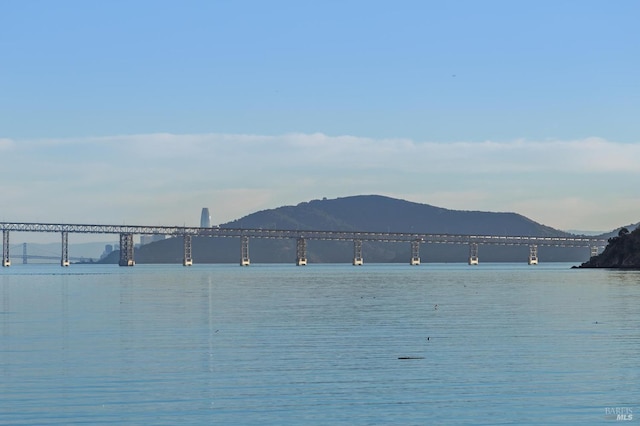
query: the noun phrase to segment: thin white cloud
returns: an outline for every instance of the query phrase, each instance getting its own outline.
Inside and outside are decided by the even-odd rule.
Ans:
[[[640,172],[640,145],[617,143],[598,138],[565,141],[457,142],[450,143],[418,142],[405,139],[376,139],[347,136],[330,136],[318,134],[289,134],[278,136],[213,134],[191,135],[160,134],[132,135],[78,139],[56,139],[20,142],[20,149],[39,150],[80,150],[89,154],[88,161],[96,153],[127,163],[151,160],[170,162],[177,159],[187,159],[193,161],[218,161],[219,166],[257,160],[293,165],[292,160],[303,160],[309,167],[329,159],[338,163],[348,163],[355,167],[363,166],[386,168],[417,168],[424,171],[454,171],[480,173],[534,171],[591,172]],[[0,147],[14,145],[10,140],[0,139]]]
[[[0,138],[0,150],[7,150],[11,149],[14,145],[14,142],[10,139],[4,138]]]
[[[576,228],[605,227],[606,217],[582,214],[582,205],[563,202],[563,210],[558,210],[567,220],[553,220],[551,213],[559,201],[579,196],[588,205],[596,205],[604,193],[621,214],[631,214],[624,206],[630,190],[630,182],[636,182],[640,169],[640,145],[618,143],[598,138],[577,140],[456,142],[452,143],[420,142],[404,139],[378,139],[317,134],[258,135],[210,134],[150,134],[64,139],[18,140],[0,139],[4,165],[0,178],[11,183],[5,193],[5,206],[0,216],[6,219],[53,220],[112,222],[194,223],[201,207],[208,206],[221,223],[259,210],[316,198],[368,194],[384,194],[445,207],[471,210],[516,211],[551,225]],[[577,223],[569,225],[572,208]]]

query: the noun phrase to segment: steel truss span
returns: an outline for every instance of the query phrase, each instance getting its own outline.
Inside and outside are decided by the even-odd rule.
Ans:
[[[74,224],[5,222],[0,222],[0,227],[3,231],[34,232],[82,233],[93,234],[134,234],[149,235],[158,234],[172,236],[192,236],[234,238],[296,239],[315,240],[398,242],[411,242],[443,244],[468,244],[472,243],[484,245],[527,245],[569,247],[583,247],[606,246],[607,239],[583,237],[552,237],[516,236],[407,233],[299,230],[257,229],[229,228],[212,228],[169,226],[124,225]]]

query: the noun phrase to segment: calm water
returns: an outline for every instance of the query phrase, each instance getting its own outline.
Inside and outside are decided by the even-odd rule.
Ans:
[[[424,264],[416,268],[405,265],[311,265],[307,267],[254,265],[245,269],[235,265],[158,266],[140,265],[130,269],[113,266],[15,266],[0,270],[0,373],[0,424],[205,424],[288,425],[559,424],[610,424],[616,421],[607,408],[630,409],[635,423],[640,417],[640,271],[570,270],[567,264],[526,265],[488,264],[477,266]]]

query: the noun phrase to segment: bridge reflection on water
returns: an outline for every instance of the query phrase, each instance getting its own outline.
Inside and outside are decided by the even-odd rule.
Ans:
[[[520,236],[441,234],[381,232],[294,230],[227,228],[212,228],[169,226],[148,226],[35,223],[0,222],[3,236],[3,250],[2,265],[6,267],[11,266],[9,240],[10,232],[61,233],[61,246],[60,265],[70,266],[69,247],[69,234],[120,234],[120,266],[135,266],[133,235],[161,235],[182,238],[184,242],[183,265],[188,266],[193,264],[192,237],[235,238],[240,239],[240,265],[246,266],[250,265],[249,248],[250,238],[269,239],[285,239],[296,240],[296,264],[300,266],[307,264],[307,241],[312,240],[339,241],[352,241],[354,246],[352,265],[362,265],[364,261],[362,246],[363,241],[374,242],[409,243],[411,247],[410,265],[420,265],[420,244],[464,244],[469,246],[468,264],[474,265],[479,263],[479,245],[529,246],[528,264],[538,264],[538,246],[565,247],[582,247],[589,248],[591,257],[607,244],[606,239],[577,236],[573,237],[559,236]]]

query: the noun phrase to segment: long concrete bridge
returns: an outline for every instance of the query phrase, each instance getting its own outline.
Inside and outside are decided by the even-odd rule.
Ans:
[[[381,232],[294,230],[226,228],[211,228],[176,226],[150,226],[38,223],[0,222],[3,236],[3,248],[2,265],[6,267],[10,266],[9,240],[11,232],[61,233],[61,266],[70,266],[70,260],[68,252],[69,234],[120,234],[120,266],[135,266],[133,235],[162,235],[183,238],[184,244],[183,266],[193,265],[192,248],[192,237],[240,238],[240,265],[246,266],[250,265],[249,248],[250,238],[296,240],[296,266],[307,265],[307,240],[353,241],[354,246],[353,265],[362,265],[364,261],[362,246],[363,241],[384,242],[405,242],[411,245],[410,265],[420,265],[420,245],[425,243],[438,244],[464,244],[469,246],[468,264],[475,265],[479,263],[478,249],[479,245],[500,245],[529,246],[528,264],[538,264],[538,247],[543,246],[566,247],[589,247],[591,256],[596,255],[600,249],[607,244],[607,240],[589,237],[552,237],[518,236],[444,234]]]

